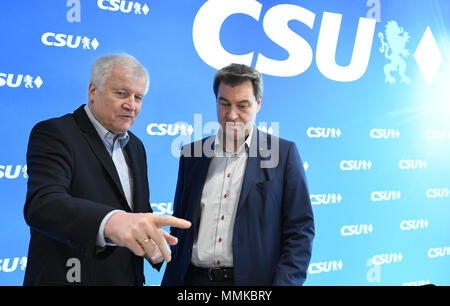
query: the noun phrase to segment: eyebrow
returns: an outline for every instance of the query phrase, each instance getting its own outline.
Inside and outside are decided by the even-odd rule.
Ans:
[[[242,101],[238,101],[237,104],[251,103],[251,101],[247,100],[240,100]],[[226,102],[231,103],[231,102],[227,100],[227,99],[223,97],[219,97],[219,100]]]
[[[118,87],[112,90],[117,91],[126,91],[127,93],[131,93],[129,92],[133,90],[128,89],[130,88],[124,87]],[[143,93],[136,92],[135,95],[136,96],[138,96],[142,98],[146,95]]]

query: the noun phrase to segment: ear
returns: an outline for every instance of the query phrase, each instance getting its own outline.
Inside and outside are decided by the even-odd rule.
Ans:
[[[261,106],[262,96],[262,94],[257,101],[256,104],[257,104],[256,108],[257,106],[256,110],[258,114],[259,111]]]
[[[93,83],[90,83],[88,89],[88,97],[90,102],[93,102],[95,99],[95,94],[97,89]]]

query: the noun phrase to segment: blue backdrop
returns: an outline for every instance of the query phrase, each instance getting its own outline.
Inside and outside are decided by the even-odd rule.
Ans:
[[[150,89],[132,131],[144,142],[148,153],[151,202],[156,214],[171,214],[178,164],[176,149],[180,142],[192,141],[208,135],[207,123],[216,121],[212,81],[215,71],[230,62],[241,62],[254,66],[264,74],[265,90],[257,124],[297,143],[309,183],[316,225],[316,235],[306,285],[419,285],[429,283],[450,286],[450,178],[450,99],[448,95],[450,47],[450,2],[443,0],[415,1],[385,0],[285,0],[281,1],[251,0],[58,0],[2,0],[0,4],[0,94],[2,139],[0,149],[0,285],[21,285],[27,258],[29,231],[22,215],[27,181],[25,156],[30,130],[37,122],[71,112],[86,102],[90,67],[97,56],[112,53],[130,52],[146,66],[150,74]],[[158,273],[147,264],[145,270],[147,285],[159,285],[165,268]]]

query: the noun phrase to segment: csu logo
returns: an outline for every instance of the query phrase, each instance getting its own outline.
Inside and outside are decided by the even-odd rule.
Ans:
[[[450,139],[450,129],[427,129],[425,133],[425,138],[431,140],[431,139],[436,140],[446,140]]]
[[[373,256],[370,260],[370,262],[374,265],[378,265],[395,263],[399,263],[402,261],[403,257],[401,253],[388,253],[384,254],[381,254]]]
[[[16,257],[12,259],[12,263],[10,265],[11,258],[0,259],[0,271],[5,272],[12,272],[16,271],[17,268],[20,263],[20,268],[22,271],[25,270],[27,263],[27,257]]]
[[[400,131],[397,129],[372,129],[370,132],[370,138],[375,139],[399,139],[400,137]]]
[[[173,124],[159,123],[161,124],[155,123],[150,123],[147,127],[147,133],[150,135],[159,135],[157,136],[165,135],[174,136],[179,134],[185,136],[190,135],[188,136],[192,135],[192,134],[194,130],[193,126],[186,123],[177,123]]]
[[[427,161],[425,160],[400,160],[399,163],[399,168],[403,170],[407,170],[422,169],[427,168]]]
[[[264,74],[282,77],[289,77],[299,75],[306,71],[311,65],[313,58],[313,51],[310,43],[289,28],[289,23],[294,20],[300,22],[312,30],[315,25],[316,13],[295,4],[279,4],[269,9],[264,16],[261,16],[262,4],[255,0],[209,0],[204,3],[197,13],[193,26],[193,43],[198,54],[205,63],[217,69],[221,68],[232,62],[250,65],[256,55],[256,69]],[[334,81],[347,82],[355,81],[363,76],[367,68],[371,52],[376,20],[367,18],[359,18],[358,26],[351,60],[347,66],[341,66],[336,63],[335,58],[341,23],[342,15],[325,11],[322,17],[315,55],[317,67],[324,76]],[[249,16],[260,23],[269,39],[289,53],[288,59],[280,60],[268,57],[262,54],[255,55],[254,51],[241,55],[231,53],[225,49],[220,40],[221,27],[227,18],[235,14],[244,14]]]
[[[446,256],[450,256],[450,247],[448,246],[446,247],[434,248],[430,248],[428,251],[428,257],[431,258],[442,257]]]
[[[18,178],[21,172],[24,178],[28,178],[27,169],[27,165],[22,166],[22,165],[13,166],[11,165],[0,165],[0,179],[5,178],[10,179],[14,179]]]
[[[141,3],[137,2],[121,0],[97,0],[97,4],[100,9],[104,10],[115,11],[113,12],[119,11],[123,13],[127,13],[134,12],[134,14],[140,15],[142,14],[147,15],[149,11],[149,6],[148,8],[147,4],[142,5]]]
[[[373,229],[373,228],[372,224],[362,224],[358,225],[346,225],[342,227],[340,232],[342,236],[351,236],[355,235],[368,234],[372,233]]]
[[[422,280],[418,281],[415,281],[403,283],[402,286],[422,286],[430,284],[430,281],[428,280]]]
[[[399,191],[375,191],[371,193],[371,201],[374,202],[384,201],[399,200],[401,197],[401,192]]]
[[[370,170],[372,167],[372,163],[369,159],[369,161],[363,160],[342,160],[340,164],[340,169],[344,171],[352,171],[352,170],[356,171],[363,170]]]
[[[95,38],[92,39],[86,36],[82,37],[83,36],[76,36],[69,34],[58,34],[51,32],[45,32],[41,37],[41,41],[44,45],[48,46],[61,47],[68,47],[73,49],[81,47],[86,50],[95,50],[98,48],[99,44],[98,40]]]
[[[339,138],[341,135],[341,131],[338,127],[337,129],[333,128],[312,127],[311,127],[310,126],[307,130],[307,136],[310,138]]]
[[[160,203],[151,203],[151,206],[154,214],[159,215],[172,215],[173,213],[173,204],[170,202],[162,202]]]
[[[316,274],[342,270],[343,264],[341,260],[337,261],[335,260],[331,260],[333,261],[328,261],[315,263],[311,263],[308,268],[308,272],[311,274]]]
[[[446,198],[450,196],[450,189],[448,188],[428,188],[426,192],[426,197],[431,199],[438,198]]]
[[[311,204],[314,205],[324,205],[341,203],[342,199],[342,198],[341,194],[336,194],[332,193],[334,194],[311,194],[310,196]]]
[[[403,231],[415,230],[419,229],[423,229],[428,227],[429,223],[427,219],[419,219],[415,220],[405,220],[401,221],[400,225],[400,229]]]
[[[0,87],[5,86],[5,85],[12,88],[16,88],[21,86],[23,84],[25,88],[39,88],[41,87],[43,83],[42,79],[38,76],[34,77],[28,74],[24,76],[25,75],[21,74],[16,75],[12,74],[0,73]]]

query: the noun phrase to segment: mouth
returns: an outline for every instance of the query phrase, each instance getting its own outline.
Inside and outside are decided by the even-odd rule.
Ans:
[[[243,122],[226,122],[225,126],[224,131],[226,137],[231,137],[235,139],[237,138],[239,139],[243,138],[248,134],[248,130]]]
[[[123,114],[125,115],[118,115],[119,118],[126,120],[131,120],[135,117],[131,115]]]
[[[243,126],[244,126],[244,124],[240,122],[226,122],[226,125],[225,123],[226,128],[232,128],[234,129],[239,128]]]

